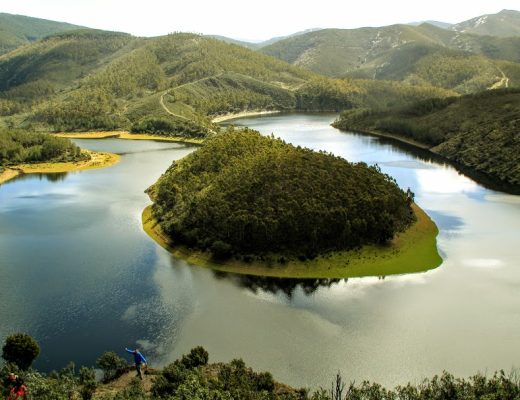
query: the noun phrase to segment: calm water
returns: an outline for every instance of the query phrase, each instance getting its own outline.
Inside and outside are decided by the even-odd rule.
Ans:
[[[43,369],[61,368],[69,359],[90,366],[104,350],[116,350],[122,355],[124,346],[139,345],[156,365],[165,364],[199,344],[207,347],[212,361],[225,361],[239,356],[256,369],[271,371],[277,379],[299,386],[326,385],[338,369],[349,380],[373,379],[387,385],[418,381],[446,369],[460,376],[520,366],[520,201],[520,197],[487,190],[448,166],[435,163],[374,138],[337,131],[329,126],[334,116],[293,114],[247,119],[234,121],[303,146],[329,151],[353,161],[379,164],[383,171],[394,176],[403,188],[410,187],[416,194],[416,202],[429,212],[440,228],[438,246],[445,261],[440,268],[427,273],[403,276],[299,283],[294,281],[258,280],[216,274],[175,259],[146,236],[141,229],[140,214],[149,201],[144,192],[173,161],[193,151],[195,147],[157,142],[113,140],[76,141],[85,148],[123,153],[122,161],[112,168],[51,176],[28,176],[0,186],[0,341],[15,331],[27,331],[38,339],[43,351],[36,365]]]

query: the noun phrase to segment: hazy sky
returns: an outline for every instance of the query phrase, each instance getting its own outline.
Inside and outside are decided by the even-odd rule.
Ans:
[[[354,28],[364,26],[379,26],[431,19],[448,22],[459,22],[482,14],[495,13],[503,9],[520,10],[520,0],[436,0],[432,1],[410,0],[301,0],[297,1],[277,0],[248,1],[244,0],[148,0],[141,1],[129,0],[0,0],[0,12],[19,14],[72,23],[100,29],[124,31],[141,36],[155,36],[177,31],[222,35],[237,38],[259,40],[292,33],[310,28]]]

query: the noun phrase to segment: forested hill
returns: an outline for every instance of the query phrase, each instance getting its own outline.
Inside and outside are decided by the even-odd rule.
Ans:
[[[516,191],[520,190],[520,111],[520,90],[504,89],[456,98],[432,99],[421,102],[404,109],[391,109],[385,112],[372,112],[367,110],[345,111],[334,125],[339,128],[349,130],[376,131],[393,134],[426,144],[431,150],[472,170],[482,172],[493,178],[494,182],[502,182],[511,186]]]
[[[17,49],[0,57],[0,119],[5,125],[47,131],[65,131],[128,129],[136,132],[203,137],[215,131],[210,121],[213,116],[237,111],[258,109],[336,111],[359,106],[382,107],[397,104],[406,104],[423,98],[448,96],[454,93],[425,85],[410,89],[409,85],[386,82],[376,84],[364,80],[335,81],[243,47],[192,34],[180,33],[149,39],[133,37],[127,34],[92,30],[79,30],[54,35]]]
[[[59,22],[19,15],[15,15],[4,13],[0,13],[0,55],[8,52],[20,46],[37,40],[55,33],[73,30],[81,28],[80,26]]]
[[[353,164],[333,155],[293,146],[277,139],[262,136],[257,132],[249,130],[235,131],[231,129],[205,142],[205,146],[172,165],[149,191],[154,201],[153,214],[163,229],[175,242],[211,252],[216,259],[234,256],[274,254],[283,257],[312,257],[329,251],[349,249],[367,244],[380,244],[388,241],[414,221],[414,214],[411,208],[411,197],[401,190],[392,178],[363,163]]]
[[[428,24],[422,24],[418,26],[398,25],[376,28],[342,29],[326,29],[309,33],[279,41],[272,45],[264,47],[260,51],[301,67],[332,77],[347,77],[402,81],[412,84],[429,84],[439,87],[455,90],[460,93],[470,93],[494,87],[520,86],[520,82],[516,79],[504,80],[505,74],[501,64],[503,60],[515,63],[516,71],[520,68],[517,64],[520,60],[520,37],[506,38],[473,35],[444,29]]]

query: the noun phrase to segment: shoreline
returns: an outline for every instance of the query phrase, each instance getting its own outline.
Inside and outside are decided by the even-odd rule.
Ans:
[[[431,150],[432,146],[429,146],[420,142],[396,134],[386,133],[374,130],[354,129],[348,129],[342,128],[335,126],[333,122],[331,125],[335,128],[341,131],[348,132],[358,133],[395,140],[408,145],[416,147],[420,149],[428,151],[435,155],[441,156]]]
[[[53,136],[72,139],[103,139],[110,138],[126,140],[150,140],[164,142],[172,142],[194,144],[202,144],[205,139],[188,138],[177,136],[170,137],[158,135],[136,133],[138,134],[133,134],[127,131],[93,131],[89,132],[79,132],[75,133],[69,132],[52,133]]]
[[[321,255],[313,260],[301,261],[293,259],[284,264],[255,261],[248,263],[234,259],[220,263],[212,260],[209,253],[174,245],[151,214],[151,205],[144,209],[142,215],[143,230],[159,245],[175,256],[181,258],[191,264],[218,271],[238,274],[279,278],[299,278],[303,279],[342,278],[395,275],[411,273],[424,272],[439,267],[443,261],[438,252],[436,242],[438,228],[428,215],[419,207],[413,203],[413,209],[418,220],[404,232],[397,234],[390,244],[385,246],[369,245],[364,246],[360,249],[333,252]]]
[[[425,158],[441,163],[450,165],[460,174],[462,174],[489,189],[515,195],[520,194],[520,185],[517,185],[502,181],[495,177],[483,171],[479,171],[469,166],[462,164],[435,151],[435,146],[431,146],[413,140],[397,134],[386,133],[375,130],[353,129],[348,129],[336,127],[333,123],[332,126],[342,132],[348,132],[377,137],[382,139],[386,139],[404,147],[408,146],[412,148],[417,152],[422,152]]]
[[[121,156],[117,154],[105,152],[98,152],[82,149],[82,153],[89,154],[91,158],[89,160],[70,162],[58,162],[54,163],[50,162],[44,163],[26,164],[22,164],[6,167],[4,172],[0,173],[0,185],[20,175],[35,173],[57,173],[81,171],[109,167],[119,162],[121,158]]]
[[[267,115],[274,114],[282,112],[278,110],[254,110],[250,111],[243,111],[236,113],[230,113],[212,118],[211,123],[219,123],[230,120],[235,119],[254,116]]]

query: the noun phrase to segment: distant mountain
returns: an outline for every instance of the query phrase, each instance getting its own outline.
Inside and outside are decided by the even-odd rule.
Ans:
[[[516,62],[520,62],[520,38],[499,38],[466,34],[439,28],[430,24],[423,24],[418,26],[398,25],[376,28],[342,29],[325,29],[282,40],[274,44],[261,49],[263,53],[279,58],[293,64],[327,76],[406,81],[410,83],[429,84],[440,87],[454,89],[461,93],[468,93],[496,86],[504,77],[494,59],[501,59]],[[516,83],[510,80],[511,85]]]
[[[261,47],[260,43],[256,43],[244,41],[227,37],[226,36],[216,35],[205,35],[205,37],[216,39],[227,43],[239,45],[250,49],[257,49]]]
[[[323,29],[321,28],[312,28],[301,31],[288,35],[284,36],[274,37],[265,41],[261,42],[257,44],[258,48],[260,48],[265,47],[285,39],[291,38],[303,35],[309,33],[319,31]]]
[[[3,54],[20,46],[37,40],[52,34],[82,28],[82,27],[66,23],[47,20],[19,15],[15,15],[4,13],[0,13],[0,55]]]
[[[235,39],[223,36],[217,35],[207,35],[205,36],[223,41],[227,43],[236,44],[253,50],[262,48],[270,45],[282,40],[293,37],[316,31],[321,30],[321,28],[312,28],[302,31],[301,31],[285,36],[274,37],[265,41],[255,42],[250,42],[242,40]]]
[[[454,24],[439,21],[431,20],[428,20],[426,21],[411,22],[406,25],[417,26],[424,24],[428,24],[444,29],[448,29],[452,27],[453,25]]]
[[[520,11],[510,10],[503,10],[496,14],[490,14],[481,16],[453,25],[451,29],[458,32],[475,34],[480,35],[486,35],[502,37],[520,36]]]

